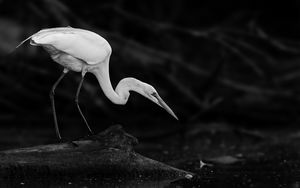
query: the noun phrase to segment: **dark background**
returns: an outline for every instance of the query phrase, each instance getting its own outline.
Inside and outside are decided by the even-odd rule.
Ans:
[[[58,142],[55,133],[49,95],[49,91],[64,69],[52,60],[47,52],[40,47],[31,46],[28,42],[17,49],[14,48],[26,38],[44,28],[71,26],[90,30],[99,34],[109,41],[113,50],[110,62],[111,80],[114,88],[123,77],[133,77],[153,85],[160,95],[179,117],[179,122],[160,107],[138,94],[132,92],[128,102],[125,106],[114,105],[104,96],[95,77],[91,74],[87,74],[80,96],[80,103],[84,113],[93,130],[99,132],[112,125],[121,124],[128,133],[138,138],[140,143],[133,149],[143,155],[181,169],[193,172],[198,175],[190,181],[186,179],[174,185],[212,187],[299,187],[300,145],[300,2],[295,0],[277,1],[240,0],[224,1],[211,0],[201,1],[191,1],[179,0],[167,1],[155,0],[149,1],[123,0],[79,1],[47,0],[0,0],[0,150]],[[74,98],[81,77],[80,73],[70,72],[56,89],[56,104],[59,124],[63,138],[69,140],[87,135],[88,132],[77,110]],[[103,183],[103,179],[98,179],[99,186]]]
[[[136,136],[142,136],[191,129],[202,123],[224,123],[236,127],[244,127],[257,129],[298,127],[300,107],[300,60],[299,36],[300,30],[300,3],[295,0],[277,2],[259,1],[216,1],[216,0],[192,2],[177,0],[170,2],[163,2],[159,0],[147,1],[118,0],[112,1],[73,1],[51,0],[22,1],[0,0],[0,125],[5,129],[14,127],[17,132],[25,127],[44,128],[55,138],[49,96],[50,89],[61,73],[62,67],[52,61],[49,55],[43,49],[31,46],[27,43],[9,54],[19,42],[41,29],[52,27],[69,26],[87,29],[98,33],[110,42],[113,52],[110,63],[111,80],[114,88],[122,77],[135,77],[154,86],[163,98],[180,118],[178,122],[156,105],[136,93],[132,93],[128,103],[124,106],[114,105],[104,96],[94,76],[88,74],[80,96],[80,102],[84,112],[93,129],[99,131],[113,124],[121,124],[126,128],[142,132]],[[56,103],[59,119],[59,123],[63,133],[71,138],[85,134],[86,130],[74,103],[75,92],[80,79],[80,73],[69,73],[56,90]]]

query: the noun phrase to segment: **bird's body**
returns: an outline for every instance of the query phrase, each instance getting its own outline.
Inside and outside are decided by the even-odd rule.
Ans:
[[[113,88],[110,81],[109,72],[109,61],[112,49],[108,42],[101,36],[93,32],[87,30],[68,27],[56,28],[44,29],[34,34],[22,42],[19,46],[31,38],[30,44],[36,46],[42,46],[50,55],[53,60],[64,67],[64,71],[60,77],[55,83],[50,93],[55,125],[57,136],[61,139],[58,127],[54,101],[54,92],[56,87],[64,76],[69,70],[82,73],[82,79],[77,90],[75,101],[77,105],[78,109],[88,128],[92,132],[83,114],[82,113],[78,103],[78,98],[85,74],[89,72],[95,75],[105,95],[115,104],[126,104],[130,94],[129,91],[134,91],[142,95],[160,106],[177,119],[176,115],[173,112],[168,106],[160,97],[155,89],[150,85],[134,78],[123,78],[118,84],[115,90]]]
[[[81,72],[83,68],[87,65],[93,65],[103,63],[98,60],[103,60],[107,58],[111,55],[112,50],[108,42],[104,38],[97,34],[93,32],[87,30],[79,29],[68,27],[58,28],[44,29],[33,35],[31,39],[31,45],[43,46],[49,53],[54,61],[58,63],[72,71]]]

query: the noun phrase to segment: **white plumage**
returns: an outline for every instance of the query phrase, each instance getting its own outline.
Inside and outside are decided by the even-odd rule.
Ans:
[[[104,38],[97,34],[93,32],[87,30],[79,29],[68,27],[62,28],[56,28],[44,29],[35,34],[31,38],[31,45],[41,45],[39,46],[47,45],[51,45],[55,48],[72,56],[82,60],[88,64],[92,64],[91,65],[99,63],[100,60],[104,59],[111,54],[111,48],[108,42]]]
[[[80,114],[90,132],[92,132],[80,108],[78,99],[81,87],[83,83],[85,74],[89,72],[95,75],[104,93],[114,104],[125,105],[130,95],[130,91],[134,91],[149,99],[164,109],[175,118],[178,119],[177,117],[168,105],[160,97],[154,87],[135,78],[125,78],[120,81],[114,90],[111,84],[109,74],[109,60],[112,50],[108,42],[101,36],[93,32],[87,30],[68,27],[55,28],[43,29],[29,37],[18,45],[17,48],[30,38],[30,44],[44,47],[50,55],[53,60],[64,67],[63,73],[55,83],[52,88],[50,94],[56,133],[59,139],[61,139],[57,121],[54,98],[54,94],[56,87],[68,71],[70,70],[82,73],[82,78],[76,93],[75,101]]]

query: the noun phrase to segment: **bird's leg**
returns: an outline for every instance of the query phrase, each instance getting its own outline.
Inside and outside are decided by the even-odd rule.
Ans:
[[[94,134],[89,125],[86,119],[83,114],[79,105],[79,96],[80,92],[84,79],[84,75],[83,75],[80,82],[76,93],[75,102],[79,112],[85,123],[89,131],[92,135]]]
[[[52,88],[49,95],[50,95],[51,104],[54,120],[56,134],[59,140],[61,140],[61,136],[60,134],[58,125],[57,120],[55,105],[54,97],[55,93],[55,90],[57,86],[63,78],[67,73],[68,71],[68,69],[64,69],[63,72],[56,82],[54,84],[52,87]]]

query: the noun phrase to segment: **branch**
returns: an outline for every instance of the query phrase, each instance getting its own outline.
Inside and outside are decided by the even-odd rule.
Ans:
[[[253,60],[249,58],[245,55],[237,48],[233,46],[221,38],[220,37],[217,41],[231,52],[239,57],[242,61],[243,62],[251,68],[255,73],[261,77],[265,76],[264,75],[264,73],[260,68],[260,67],[256,65],[256,64]]]
[[[122,126],[113,126],[98,134],[87,139],[76,140],[73,144],[67,143],[44,145],[26,148],[8,150],[0,152],[0,174],[2,178],[11,178],[9,179],[20,178],[27,179],[39,177],[43,177],[47,178],[52,177],[60,178],[69,177],[84,177],[88,176],[113,178],[118,177],[136,177],[141,176],[150,178],[178,178],[193,174],[170,166],[165,164],[148,158],[134,152],[133,146],[137,144],[137,139],[123,131]]]

